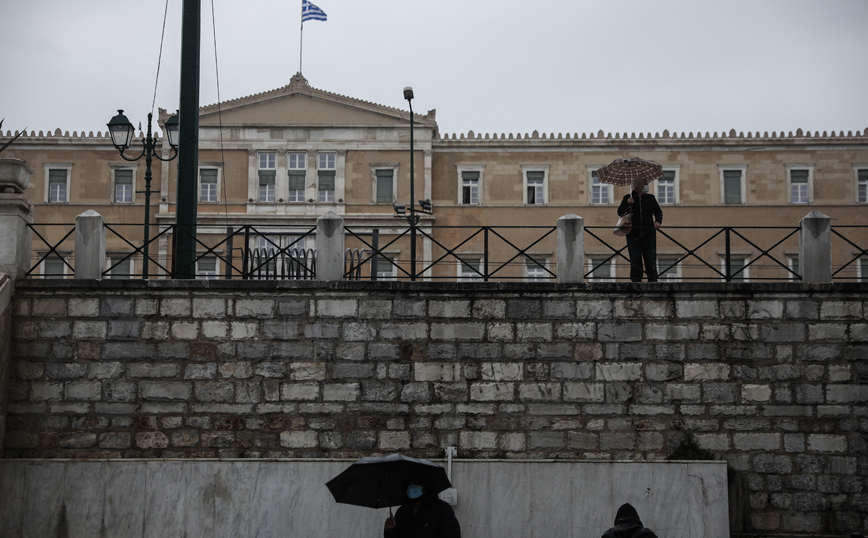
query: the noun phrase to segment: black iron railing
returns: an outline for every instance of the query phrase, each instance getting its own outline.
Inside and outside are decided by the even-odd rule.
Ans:
[[[486,226],[429,226],[416,228],[418,263],[408,263],[409,226],[396,225],[385,229],[345,226],[347,248],[344,261],[344,278],[349,280],[556,281],[556,227]],[[660,281],[800,281],[798,226],[665,226],[657,232],[657,258]],[[200,226],[197,235],[197,253],[194,261],[197,278],[290,280],[314,279],[317,267],[316,251],[310,247],[316,228],[279,225],[244,225],[223,227]],[[34,256],[28,277],[69,278],[75,274],[74,224],[31,224]],[[586,282],[628,280],[630,264],[624,238],[613,236],[611,226],[585,226]],[[868,277],[868,226],[832,226],[832,241],[839,246],[833,251],[832,276],[834,281],[866,281]],[[139,268],[144,257],[140,224],[106,224],[109,262],[103,275],[107,278],[142,278]],[[181,271],[172,255],[176,231],[173,225],[162,226],[150,240],[149,263],[155,270],[151,278],[169,278]]]

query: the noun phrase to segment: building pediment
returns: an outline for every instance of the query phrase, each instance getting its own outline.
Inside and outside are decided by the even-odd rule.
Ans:
[[[407,126],[410,112],[312,88],[300,74],[296,74],[288,85],[278,89],[217,104],[205,106],[200,109],[200,127],[221,123],[225,126],[325,127],[348,127],[369,126],[374,127]],[[415,114],[414,119],[419,125],[436,128],[435,111],[431,110],[426,116]]]

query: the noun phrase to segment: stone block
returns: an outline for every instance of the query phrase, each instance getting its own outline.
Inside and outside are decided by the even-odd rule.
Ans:
[[[323,401],[357,401],[360,394],[360,387],[358,383],[327,384],[327,383],[323,385]]]
[[[559,401],[561,398],[561,385],[558,383],[519,383],[519,401]]]
[[[728,380],[730,377],[730,366],[726,364],[714,363],[701,363],[697,364],[684,364],[684,381],[691,381]]]
[[[129,317],[134,312],[134,299],[130,297],[104,297],[100,299],[100,318],[123,317]]]
[[[863,316],[862,302],[857,300],[849,301],[831,301],[827,300],[822,302],[820,309],[820,319],[827,320],[839,320],[843,319],[862,320],[866,319],[864,314]]]
[[[558,362],[552,364],[550,368],[551,379],[556,381],[571,380],[588,380],[592,378],[594,371],[594,367],[592,363],[582,362],[583,363],[567,362]]]
[[[318,447],[318,434],[314,431],[282,431],[280,434],[280,447],[296,449],[313,448]]]
[[[374,377],[374,365],[365,363],[339,363],[332,366],[332,375],[333,379],[369,379]]]
[[[826,385],[826,404],[851,404],[868,402],[868,385]]]
[[[440,381],[449,382],[460,381],[462,378],[462,369],[460,364],[454,363],[414,363],[414,378],[417,382],[428,381]]]
[[[712,319],[719,317],[717,301],[707,300],[685,300],[681,299],[675,301],[675,310],[677,318],[688,319]]]
[[[847,451],[847,437],[842,435],[811,434],[807,436],[807,449],[812,452],[829,453],[841,453]]]
[[[431,300],[428,305],[428,316],[432,318],[446,318],[450,319],[467,318],[471,316],[471,301],[462,299],[460,300]]]
[[[698,340],[700,324],[656,324],[650,323],[645,326],[646,339],[651,340],[680,341]]]
[[[239,298],[235,300],[235,313],[236,317],[245,318],[273,318],[275,310],[275,303],[273,299],[243,298]]]
[[[78,400],[95,401],[100,400],[102,385],[99,381],[75,381],[65,383],[64,390],[64,400]]]
[[[762,403],[771,401],[772,391],[770,385],[764,385],[746,384],[741,387],[742,400],[746,402],[757,403]]]
[[[601,403],[605,401],[605,385],[600,383],[563,382],[563,399],[566,401],[589,402],[596,402]]]
[[[524,377],[524,371],[522,363],[516,362],[487,362],[480,365],[480,374],[482,380],[491,381],[521,381]]]
[[[100,299],[96,298],[80,298],[74,297],[69,299],[68,306],[68,316],[72,318],[89,317],[96,317],[100,315]],[[55,314],[59,316],[63,314]]]
[[[587,319],[591,320],[610,319],[613,314],[613,304],[611,300],[577,300],[576,319]]]
[[[566,448],[566,432],[544,432],[534,431],[527,434],[527,449],[532,450],[556,450]]]
[[[432,323],[430,330],[430,339],[437,341],[482,341],[485,335],[486,324],[481,323],[464,322],[455,324],[439,323]]]
[[[161,300],[160,309],[160,315],[164,317],[175,317],[179,318],[190,317],[191,313],[191,300],[184,298],[165,298]]]
[[[464,431],[459,434],[459,448],[466,450],[491,450],[497,448],[497,434],[493,432],[482,431],[478,432]]]
[[[701,400],[701,386],[693,384],[666,384],[664,392],[664,402],[671,403],[699,403]]]
[[[141,397],[146,400],[189,400],[192,395],[192,387],[190,383],[178,382],[142,382],[140,385]]]
[[[599,342],[621,342],[640,341],[642,338],[642,326],[640,323],[626,322],[602,322],[598,324],[597,334]]]
[[[600,433],[600,450],[634,450],[636,445],[636,435],[633,433]]]
[[[752,300],[748,302],[748,317],[751,319],[782,319],[783,315],[783,302],[778,300]]]
[[[658,364],[649,364],[645,366],[644,371],[645,380],[658,382],[663,381],[669,381],[681,377],[683,373],[683,365],[675,364],[656,363]]]
[[[515,397],[515,384],[506,382],[486,382],[484,383],[472,383],[470,386],[470,397],[471,401],[513,401]]]
[[[750,451],[759,450],[773,452],[781,449],[781,435],[778,433],[737,433],[733,435],[733,443],[736,450],[745,451]]]
[[[410,432],[404,431],[386,431],[379,434],[379,449],[389,452],[392,451],[402,451],[410,448],[411,444],[411,436]]]
[[[393,308],[395,317],[398,318],[424,318],[426,315],[426,304],[425,300],[410,299],[404,298],[396,298]]]
[[[781,474],[790,474],[793,469],[792,459],[788,456],[781,456],[770,454],[760,454],[752,457],[752,466],[753,470],[760,473]]]
[[[128,378],[165,378],[176,377],[180,372],[180,365],[176,363],[129,363],[126,368]]]
[[[389,323],[383,323],[380,327],[380,338],[386,340],[399,340],[403,341],[426,340],[428,336],[428,327],[427,323],[417,322],[393,322]]]
[[[552,324],[548,323],[516,323],[515,328],[516,340],[522,342],[522,341],[539,342],[547,342],[552,340],[553,330]]]
[[[641,379],[642,373],[642,363],[620,363],[602,364],[598,363],[596,366],[596,379],[602,381],[637,381]]]

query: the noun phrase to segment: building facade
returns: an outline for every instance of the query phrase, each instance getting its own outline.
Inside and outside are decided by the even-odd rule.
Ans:
[[[433,215],[422,214],[416,230],[416,269],[420,279],[481,280],[544,280],[553,278],[556,242],[552,231],[558,218],[571,212],[584,218],[588,281],[626,280],[629,270],[623,239],[611,235],[616,209],[627,189],[599,183],[595,170],[617,158],[640,157],[662,163],[666,177],[649,185],[664,210],[664,225],[658,237],[658,267],[664,280],[799,280],[797,225],[813,209],[831,217],[836,232],[832,244],[833,279],[855,281],[868,279],[868,260],[865,255],[868,196],[868,133],[642,133],[441,135],[433,111],[414,117],[414,185],[417,200],[431,200]],[[347,243],[367,264],[362,274],[387,279],[409,279],[410,237],[407,220],[396,216],[394,204],[410,204],[410,113],[313,88],[298,74],[284,88],[201,108],[200,121],[198,193],[199,248],[196,272],[202,277],[235,276],[256,266],[267,275],[285,274],[296,254],[316,248],[311,231],[317,218],[330,210],[346,219]],[[104,134],[58,132],[21,137],[3,156],[25,159],[35,170],[25,196],[34,206],[33,276],[69,276],[74,268],[74,240],[66,235],[77,215],[93,208],[108,222],[106,277],[126,277],[142,274],[141,242],[144,217],[145,163],[124,161]],[[170,272],[177,180],[177,164],[155,161],[151,190],[151,277],[164,277]],[[173,154],[163,140],[162,157]]]

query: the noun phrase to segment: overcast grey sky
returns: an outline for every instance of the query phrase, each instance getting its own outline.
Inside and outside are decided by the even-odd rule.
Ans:
[[[329,15],[326,22],[309,21],[304,24],[303,73],[313,87],[396,108],[406,108],[401,89],[409,84],[415,88],[414,110],[419,114],[435,108],[441,133],[556,133],[698,131],[860,131],[868,128],[868,0],[312,0]],[[144,123],[153,100],[166,0],[6,0],[0,8],[0,68],[0,118],[6,117],[3,130],[100,131],[119,107],[136,123]],[[282,87],[299,68],[300,0],[213,0],[221,100],[225,101]],[[178,106],[182,0],[170,0],[155,106],[173,110]],[[211,0],[202,0],[201,105],[218,102]]]

